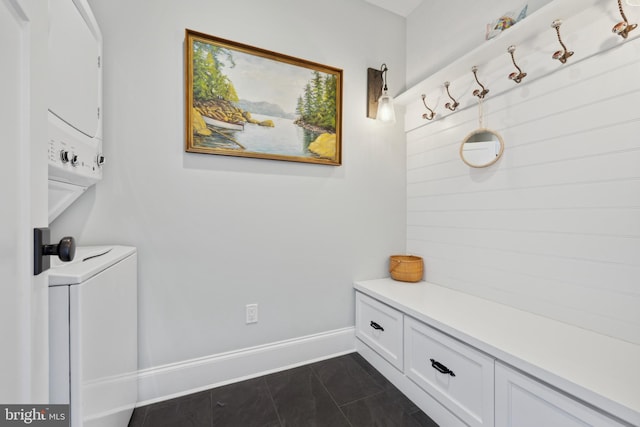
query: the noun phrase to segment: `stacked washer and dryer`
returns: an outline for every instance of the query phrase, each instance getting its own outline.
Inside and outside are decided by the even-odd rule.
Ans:
[[[127,427],[137,399],[137,253],[134,247],[118,246],[70,247],[66,246],[67,262],[52,260],[49,274],[50,404],[70,404],[70,427]],[[49,82],[48,143],[49,219],[50,223],[88,189],[102,178],[104,159],[102,152],[102,39],[99,27],[86,0],[49,0]]]

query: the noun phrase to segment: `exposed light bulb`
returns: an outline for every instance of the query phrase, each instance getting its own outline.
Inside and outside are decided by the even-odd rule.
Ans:
[[[394,107],[393,98],[392,96],[388,95],[386,89],[382,94],[378,100],[378,106],[376,119],[381,122],[386,123],[395,123],[396,120]]]

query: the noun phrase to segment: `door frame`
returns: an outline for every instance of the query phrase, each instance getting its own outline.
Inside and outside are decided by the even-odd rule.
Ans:
[[[19,76],[14,83],[19,89],[14,93],[18,99],[13,98],[6,100],[8,106],[17,110],[18,119],[13,130],[4,135],[17,135],[17,140],[3,140],[2,144],[14,144],[14,157],[6,160],[17,164],[14,186],[18,191],[9,200],[15,203],[16,219],[0,226],[10,230],[17,242],[4,241],[1,248],[9,260],[6,265],[14,264],[14,274],[1,277],[0,298],[8,297],[13,308],[2,315],[1,336],[11,341],[3,344],[1,360],[9,362],[0,364],[0,378],[5,379],[0,395],[0,403],[48,403],[48,275],[44,273],[37,276],[33,276],[33,228],[48,226],[47,158],[46,154],[47,128],[47,59],[48,3],[41,0],[0,0],[0,7],[9,13],[8,19],[15,19],[16,38],[20,41],[16,61],[9,64],[15,66],[12,76]]]

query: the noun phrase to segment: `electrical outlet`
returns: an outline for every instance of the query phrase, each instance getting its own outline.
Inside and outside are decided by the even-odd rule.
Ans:
[[[247,304],[246,307],[246,324],[257,323],[258,321],[258,304]]]

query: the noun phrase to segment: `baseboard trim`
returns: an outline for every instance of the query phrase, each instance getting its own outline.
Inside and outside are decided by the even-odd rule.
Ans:
[[[355,352],[355,327],[349,327],[292,339],[179,362],[141,370],[138,373],[138,407],[252,378],[348,353]]]

